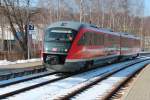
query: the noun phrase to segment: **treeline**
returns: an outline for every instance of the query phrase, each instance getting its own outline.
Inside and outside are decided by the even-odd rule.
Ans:
[[[142,48],[144,48],[145,38],[145,36],[149,36],[149,34],[150,30],[148,26],[150,25],[150,17],[145,17],[144,14],[145,7],[144,2],[144,0],[97,0],[40,0],[38,4],[38,5],[41,9],[41,21],[45,24],[43,25],[49,24],[56,21],[61,20],[74,20],[83,22],[87,22],[95,24],[100,27],[105,28],[110,28],[115,31],[122,32],[128,32],[136,35],[140,37],[142,41],[141,44]]]
[[[13,34],[18,44],[23,52],[25,60],[28,56],[28,32],[27,27],[28,29],[28,24],[31,22],[35,25],[41,30],[43,30],[47,25],[57,21],[66,20],[71,20],[90,23],[95,24],[99,27],[106,28],[110,28],[115,31],[122,32],[127,32],[135,34],[141,37],[142,43],[141,41],[141,46],[144,47],[145,36],[149,36],[150,28],[149,30],[150,22],[150,17],[145,17],[144,14],[145,5],[144,4],[144,0],[90,0],[37,0],[35,3],[35,0],[1,0],[0,13],[1,18],[0,21],[0,28],[3,35],[4,33],[5,27],[9,27],[9,29]],[[21,32],[18,36],[17,32]]]
[[[40,0],[39,2],[39,6],[40,6],[42,11],[41,12],[43,19],[42,18],[43,23],[48,24],[54,22],[58,20],[75,20],[79,21],[92,23],[95,24],[100,27],[109,28],[113,29],[115,31],[119,31],[135,33],[139,35],[140,34],[145,30],[143,30],[144,26],[144,1],[142,0],[97,0]]]

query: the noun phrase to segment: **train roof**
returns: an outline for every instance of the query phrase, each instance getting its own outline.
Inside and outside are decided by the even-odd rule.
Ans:
[[[123,32],[118,32],[121,36],[130,38],[139,39],[140,39],[140,38],[136,36],[131,33]]]
[[[85,23],[81,22],[80,24],[80,22],[72,21],[61,21],[54,23],[48,26],[47,28],[57,27],[68,28],[75,30],[79,30],[82,26],[87,26],[97,28],[97,26],[92,24]]]
[[[98,28],[96,25],[82,22],[74,21],[58,21],[60,22],[56,22],[48,26],[47,28],[52,28],[56,27],[69,28],[74,30],[78,30],[82,27],[90,27],[95,28],[99,31],[106,32],[110,34],[119,35],[120,37],[120,35],[124,37],[132,38],[139,39],[139,37],[137,37],[131,34],[132,33],[122,32],[114,32],[110,29],[102,28]]]

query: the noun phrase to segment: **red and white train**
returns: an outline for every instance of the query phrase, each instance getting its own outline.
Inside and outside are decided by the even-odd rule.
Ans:
[[[133,58],[137,57],[140,51],[140,40],[139,38],[132,35],[130,35],[126,33],[113,32],[110,30],[99,28],[93,25],[78,22],[68,21],[63,21],[61,22],[57,22],[47,27],[45,31],[43,46],[43,61],[48,70],[51,69],[62,72],[71,72],[76,71],[81,69],[85,69],[93,67],[96,65],[100,65],[106,63],[116,61],[122,59]]]

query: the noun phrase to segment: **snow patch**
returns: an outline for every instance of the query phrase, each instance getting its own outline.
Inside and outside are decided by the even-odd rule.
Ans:
[[[0,65],[4,65],[17,64],[25,63],[34,62],[41,61],[43,59],[39,58],[34,58],[34,59],[20,60],[15,61],[11,62],[13,61],[4,60],[0,60]]]

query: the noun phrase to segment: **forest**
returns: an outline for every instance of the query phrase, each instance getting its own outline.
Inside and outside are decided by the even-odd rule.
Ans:
[[[149,44],[150,27],[149,29],[150,23],[150,18],[149,16],[145,16],[145,5],[144,0],[90,0],[1,0],[0,15],[1,17],[0,22],[1,42],[4,42],[3,36],[6,28],[7,27],[13,35],[17,42],[17,44],[25,59],[27,59],[28,54],[32,53],[28,50],[29,43],[28,34],[29,34],[28,30],[28,26],[32,21],[32,24],[36,26],[38,30],[40,30],[38,34],[43,34],[43,31],[46,26],[54,22],[59,21],[69,20],[90,23],[97,25],[98,27],[112,29],[113,31],[120,32],[127,32],[131,34],[133,34],[141,38],[141,46],[142,50],[149,50],[150,48]],[[39,42],[38,41],[39,45],[41,45],[41,42]],[[37,52],[39,52],[39,49],[37,49]],[[20,33],[19,35],[16,33]],[[41,35],[39,35],[42,39]],[[39,41],[41,41],[41,39],[39,39]]]

